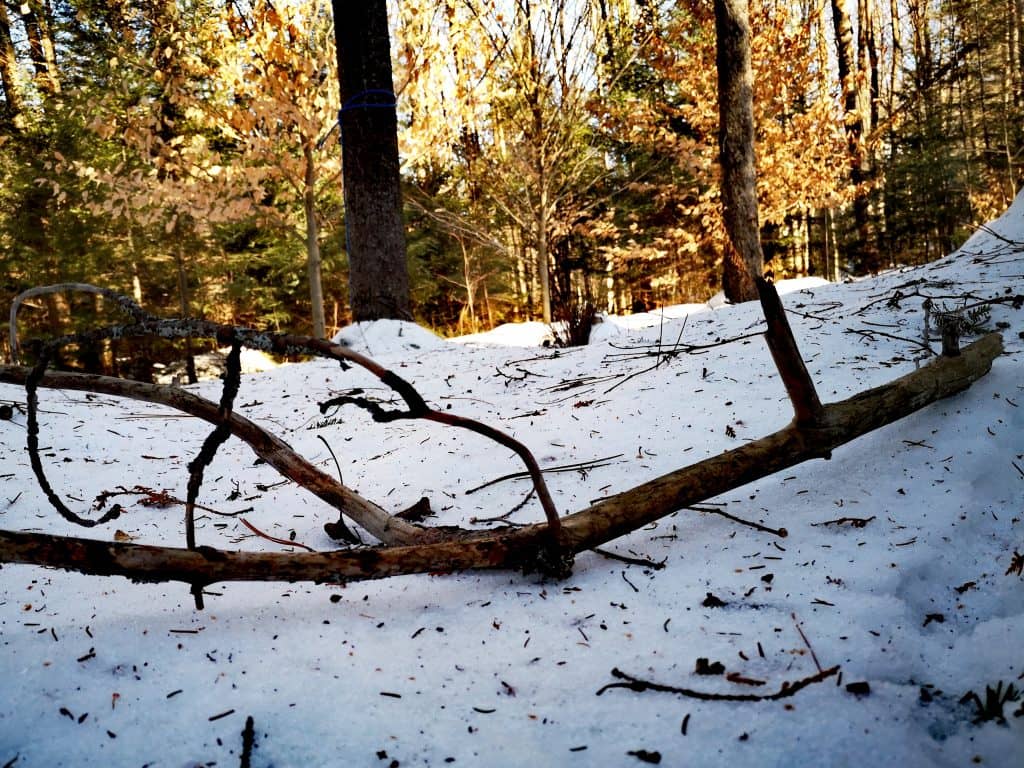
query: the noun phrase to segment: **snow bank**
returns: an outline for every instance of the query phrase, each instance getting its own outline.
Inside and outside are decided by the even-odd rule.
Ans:
[[[355,323],[340,330],[332,339],[335,343],[344,344],[355,351],[371,357],[399,355],[433,350],[443,348],[446,342],[431,331],[411,322],[389,319]]]

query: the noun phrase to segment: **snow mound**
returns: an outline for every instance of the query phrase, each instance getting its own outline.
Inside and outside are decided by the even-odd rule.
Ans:
[[[1005,702],[1002,725],[969,698],[1024,680],[1024,578],[1018,573],[1024,511],[1024,310],[993,302],[989,326],[1001,329],[1006,351],[971,388],[836,448],[830,461],[810,460],[728,491],[577,556],[573,576],[559,583],[509,571],[425,574],[336,585],[231,581],[209,585],[206,611],[196,611],[187,584],[145,583],[6,562],[0,575],[0,764],[25,768],[238,765],[246,716],[254,718],[254,765],[320,767],[382,765],[604,768],[641,765],[780,766],[1019,767],[1024,725],[1016,702]],[[410,323],[382,321],[349,327],[336,337],[392,366],[429,404],[516,434],[548,472],[551,494],[563,515],[782,429],[793,415],[768,346],[757,339],[718,344],[764,327],[757,301],[713,312],[671,308],[599,323],[594,338],[619,330],[628,337],[614,355],[604,343],[563,351],[536,349],[551,331],[544,323],[506,326],[448,344]],[[358,388],[388,411],[403,408],[397,396],[370,372],[313,360],[242,380],[235,406],[321,468],[392,511],[428,497],[439,526],[528,525],[544,518],[511,453],[473,435],[418,418],[377,425],[358,407],[321,411],[320,403]],[[924,301],[887,301],[908,285],[937,299],[956,292],[985,299],[1024,292],[1019,243],[1024,239],[1024,197],[956,257],[824,288],[820,281],[786,281],[781,290],[815,290],[784,299],[798,344],[823,401],[836,402],[910,372],[923,363]],[[123,514],[89,538],[182,546],[181,506],[158,510],[152,502],[186,497],[190,462],[204,451],[211,427],[152,402],[47,389],[38,412],[47,448],[37,452],[57,493],[84,508],[115,493]],[[203,481],[195,533],[204,546],[253,553],[337,549],[323,527],[338,511],[282,477],[239,439],[223,443]],[[47,509],[47,495],[26,466],[27,401],[21,385],[1,384],[0,529],[80,536],[81,528]],[[767,696],[836,664],[843,676],[806,685],[784,703],[709,700],[606,687],[617,668],[649,680],[728,697]],[[647,342],[709,347],[654,357]],[[699,675],[697,659],[724,667],[718,675]],[[222,387],[208,384],[198,390],[215,403]]]
[[[553,335],[550,327],[542,322],[533,321],[522,323],[508,323],[500,325],[489,331],[466,335],[451,340],[458,342],[494,346],[529,347],[543,346],[545,342],[549,344],[553,342]]]
[[[640,312],[627,315],[601,315],[599,322],[594,325],[590,337],[590,344],[612,340],[630,333],[652,329],[659,330],[670,322],[687,317],[692,314],[707,312],[711,308],[706,304],[682,304],[663,307],[647,312]]]
[[[431,331],[411,322],[391,319],[355,323],[342,329],[331,339],[335,343],[344,344],[354,351],[374,357],[409,354],[414,352],[437,349],[445,346],[445,341]]]
[[[1022,188],[1010,206],[1002,215],[975,231],[961,247],[947,258],[952,259],[962,255],[989,255],[1000,249],[1013,249],[1024,225],[1024,188]]]

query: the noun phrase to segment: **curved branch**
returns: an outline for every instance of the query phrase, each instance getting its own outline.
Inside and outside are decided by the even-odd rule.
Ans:
[[[214,338],[223,343],[240,344],[267,352],[282,354],[306,353],[339,361],[342,365],[353,363],[365,369],[402,397],[409,409],[407,413],[393,414],[373,413],[378,422],[400,418],[421,418],[474,431],[514,451],[523,462],[534,484],[554,540],[558,540],[560,525],[558,513],[535,458],[526,446],[503,432],[480,422],[431,409],[413,385],[369,358],[339,344],[313,337],[288,334],[276,334],[224,325],[194,318],[180,319],[161,319],[144,311],[130,299],[110,290],[87,284],[68,283],[30,289],[19,296],[12,307],[11,322],[12,353],[15,339],[15,316],[20,300],[29,296],[65,290],[76,290],[103,295],[116,301],[135,321],[132,325],[109,327],[82,334],[74,334],[49,341],[48,347],[53,348],[75,341],[134,336],[157,335],[163,337],[197,337]],[[374,530],[367,528],[374,535],[380,537]],[[401,543],[392,539],[388,543]]]
[[[834,666],[807,677],[791,682],[783,682],[778,690],[770,694],[745,694],[704,692],[641,679],[623,672],[617,668],[611,669],[611,675],[625,682],[607,684],[595,693],[599,696],[609,689],[624,688],[637,692],[652,691],[673,693],[687,697],[708,701],[739,701],[743,702],[764,701],[774,701],[790,697],[809,685],[817,683],[837,674],[840,666]]]
[[[561,521],[543,476],[542,471],[534,456],[525,445],[499,430],[477,421],[435,410],[430,410],[422,415],[424,419],[443,424],[464,428],[487,437],[512,450],[518,455],[525,465],[546,515],[548,526],[553,537],[558,541],[561,533]]]
[[[42,295],[67,291],[76,291],[101,295],[117,303],[122,310],[137,320],[149,317],[133,300],[114,291],[89,284],[81,283],[63,283],[46,286],[38,286],[22,292],[13,299],[9,314],[9,344],[12,361],[15,365],[19,363],[19,347],[17,337],[17,315],[21,305],[26,299]]]
[[[648,482],[597,503],[562,520],[561,550],[552,551],[549,526],[536,524],[509,531],[473,533],[457,530],[444,532],[448,540],[410,546],[353,549],[330,553],[300,554],[227,552],[205,547],[192,550],[88,540],[42,534],[0,531],[0,562],[32,563],[99,575],[119,575],[145,581],[182,581],[193,585],[235,580],[340,582],[416,573],[446,572],[470,568],[518,567],[554,571],[566,562],[551,557],[590,549],[678,510],[812,458],[826,457],[837,447],[903,417],[939,399],[961,392],[986,373],[1003,349],[1000,335],[991,333],[963,350],[962,356],[940,359],[892,382],[824,407],[820,423],[812,428],[793,423],[774,434]],[[61,377],[74,376],[83,390],[82,380],[94,377],[66,374],[48,374],[43,382],[55,387]],[[25,369],[0,366],[0,381],[12,381],[10,371],[25,373]],[[176,398],[197,398],[184,391],[161,387]],[[114,379],[109,382],[132,388],[157,388]],[[259,440],[276,440],[262,433]]]
[[[25,382],[27,414],[27,446],[32,470],[40,487],[50,503],[65,520],[84,527],[92,527],[104,524],[118,518],[122,510],[120,504],[115,504],[101,517],[94,520],[83,518],[67,507],[51,486],[45,473],[39,453],[38,436],[39,432],[38,419],[38,402],[37,389],[40,379],[44,375],[49,359],[48,353],[44,351],[37,365],[27,374]]]
[[[372,535],[388,544],[410,544],[424,539],[428,531],[392,516],[376,505],[358,495],[306,461],[279,438],[267,432],[249,419],[232,412],[225,421],[232,434],[247,443],[256,454],[284,476],[302,486],[361,525]],[[58,372],[47,372],[39,383],[43,387],[102,393],[143,401],[158,403],[184,412],[215,425],[220,421],[217,405],[184,389],[89,374]],[[17,366],[0,366],[0,381],[24,386],[31,369]]]

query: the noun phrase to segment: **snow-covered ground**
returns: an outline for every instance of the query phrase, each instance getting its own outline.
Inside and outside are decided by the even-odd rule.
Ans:
[[[975,721],[978,707],[960,698],[999,683],[1024,688],[1024,577],[1007,570],[1024,547],[1024,311],[997,304],[987,325],[1001,330],[1007,350],[988,375],[965,392],[836,450],[831,460],[810,462],[708,501],[733,515],[789,530],[784,540],[707,512],[683,511],[607,545],[615,553],[665,564],[660,570],[584,552],[564,583],[504,571],[403,577],[338,587],[260,583],[214,584],[198,613],[186,587],[83,576],[21,565],[0,569],[0,767],[239,765],[245,719],[256,724],[252,766],[627,766],[660,763],[671,766],[1024,766],[1022,700],[1005,704],[1006,724]],[[599,466],[548,475],[555,502],[563,513],[781,428],[792,412],[760,337],[675,357],[650,371],[655,359],[628,353],[731,338],[763,328],[757,304],[677,309],[606,321],[588,348],[557,350],[537,346],[547,329],[506,327],[472,338],[445,342],[409,324],[381,323],[349,329],[345,339],[415,384],[428,401],[505,429],[526,443],[545,467],[600,460]],[[352,386],[386,398],[388,393],[364,371],[315,361],[244,377],[237,407],[332,474],[336,454],[345,484],[393,510],[429,496],[440,523],[470,525],[515,508],[529,491],[525,480],[506,481],[467,496],[466,490],[521,468],[511,454],[475,435],[414,421],[380,425],[356,409],[322,416],[316,404]],[[923,365],[924,294],[952,307],[961,294],[983,298],[1024,293],[1024,197],[1006,215],[943,261],[850,284],[802,286],[783,297],[804,356],[824,401],[836,401]],[[197,454],[209,425],[138,401],[42,390],[42,446],[53,486],[81,513],[103,492],[140,486],[184,498],[188,461]],[[267,534],[324,550],[335,546],[322,529],[335,516],[318,499],[279,478],[243,445],[232,440],[207,470],[200,503],[221,512],[238,512]],[[138,496],[119,497],[127,512],[105,529],[74,529],[51,510],[29,471],[22,410],[0,423],[0,528],[183,545],[182,507],[144,506]],[[659,683],[707,692],[767,694],[816,672],[819,664],[842,672],[779,701],[705,701],[670,693],[609,689],[612,668]],[[250,534],[238,518],[202,515],[199,543],[224,548],[279,551],[286,548]],[[535,501],[510,516],[517,523],[543,518]],[[0,401],[21,406],[23,390],[0,384]],[[697,659],[724,666],[724,674],[696,675]],[[216,401],[219,384],[207,381],[194,389]]]

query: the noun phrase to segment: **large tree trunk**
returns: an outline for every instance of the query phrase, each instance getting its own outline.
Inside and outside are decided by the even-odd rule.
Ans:
[[[763,272],[763,257],[759,234],[754,143],[753,88],[751,65],[748,0],[715,0],[715,9],[720,122],[719,131],[723,217],[729,241],[724,255],[723,286],[726,297],[733,302],[755,301],[758,297],[754,281]]]
[[[412,320],[400,185],[396,116],[389,45],[386,4],[383,0],[348,2],[332,0],[342,104],[340,117],[343,151],[343,178],[345,194],[345,221],[348,243],[350,304],[354,321],[362,321],[386,318]]]
[[[1014,32],[1013,39],[1016,43],[1010,53],[1015,58],[1016,86],[1014,97],[1014,104],[1018,107],[1024,106],[1024,0],[1011,0]]]
[[[21,4],[20,8],[37,81],[44,92],[55,94],[60,93],[61,89],[54,46],[44,8],[37,0],[30,0]]]

